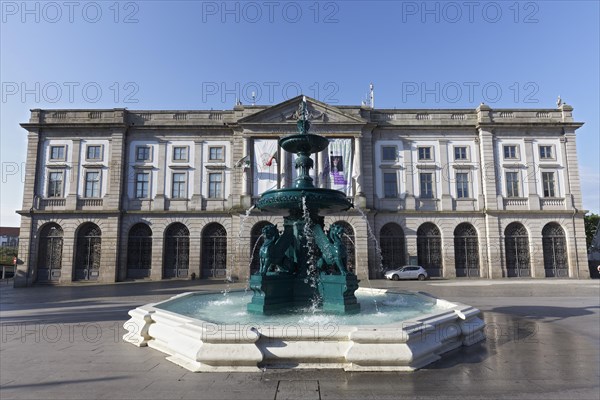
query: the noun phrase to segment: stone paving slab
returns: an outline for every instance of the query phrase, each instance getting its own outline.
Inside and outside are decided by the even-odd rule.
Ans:
[[[121,325],[128,319],[127,311],[140,305],[165,299],[179,293],[192,290],[217,291],[243,285],[224,285],[217,282],[179,281],[128,283],[109,285],[76,285],[19,289],[0,286],[0,399],[278,399],[380,399],[439,398],[558,399],[599,399],[600,392],[600,281],[550,280],[519,280],[517,285],[509,285],[505,281],[471,280],[404,282],[371,281],[372,287],[420,290],[453,301],[462,302],[482,309],[487,325],[485,342],[449,353],[447,357],[416,372],[346,372],[339,370],[268,370],[261,373],[192,373],[167,361],[162,353],[146,348],[136,348],[120,339],[125,332]]]

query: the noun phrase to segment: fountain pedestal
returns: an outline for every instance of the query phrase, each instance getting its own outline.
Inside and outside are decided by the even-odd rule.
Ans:
[[[357,276],[352,274],[344,275],[326,275],[322,273],[319,280],[319,289],[322,301],[322,311],[334,314],[354,314],[360,312],[360,304],[358,303],[354,293],[359,288]]]

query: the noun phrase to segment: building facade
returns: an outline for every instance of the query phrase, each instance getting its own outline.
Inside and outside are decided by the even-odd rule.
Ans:
[[[301,96],[273,106],[239,106],[223,111],[132,111],[124,109],[84,110],[32,110],[30,121],[21,125],[28,133],[28,147],[22,216],[19,269],[14,283],[19,287],[37,282],[120,281],[131,279],[218,278],[246,279],[257,266],[257,250],[261,242],[261,229],[267,221],[283,227],[283,217],[251,208],[263,191],[293,185],[295,156],[277,147],[277,138],[295,132],[298,106]],[[352,211],[325,217],[326,226],[337,221],[345,226],[350,266],[360,278],[382,278],[384,269],[411,263],[424,266],[431,276],[496,278],[507,277],[589,277],[575,136],[582,123],[574,122],[570,105],[562,104],[556,109],[493,109],[483,104],[476,109],[376,109],[366,106],[332,106],[309,98],[312,131],[330,138],[330,148],[313,156],[316,168],[310,172],[317,186],[343,190],[356,206]]]

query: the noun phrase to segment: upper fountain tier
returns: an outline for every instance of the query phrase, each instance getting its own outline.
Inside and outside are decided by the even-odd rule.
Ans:
[[[280,189],[268,191],[262,194],[256,205],[260,210],[273,212],[285,210],[297,215],[303,213],[303,199],[310,213],[314,215],[318,214],[320,209],[326,212],[339,212],[347,210],[353,206],[344,193],[338,190],[315,188],[313,181],[308,172],[315,165],[309,155],[325,150],[329,144],[329,140],[323,136],[307,133],[310,128],[306,100],[304,96],[298,112],[297,128],[299,133],[287,136],[278,140],[279,146],[288,152],[297,154],[295,165],[298,172],[293,188]]]

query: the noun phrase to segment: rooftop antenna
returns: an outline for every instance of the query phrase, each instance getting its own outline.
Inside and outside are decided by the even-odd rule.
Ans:
[[[252,106],[255,106],[256,94],[253,90],[252,93]]]
[[[370,106],[373,110],[374,108],[374,86],[372,82],[370,84]]]

